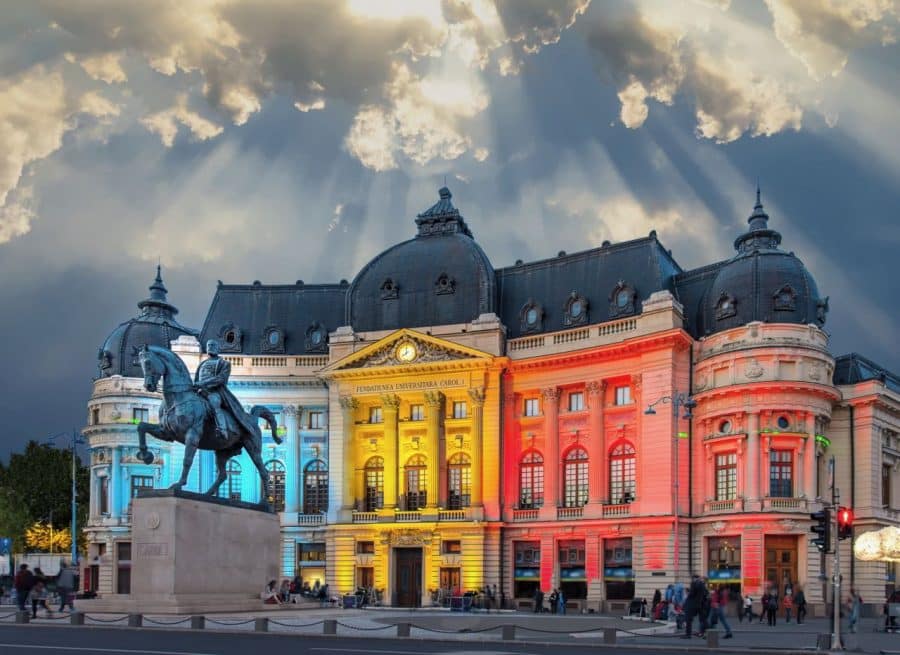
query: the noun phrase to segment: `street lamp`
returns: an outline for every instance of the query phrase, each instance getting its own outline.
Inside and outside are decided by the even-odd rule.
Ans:
[[[674,462],[673,491],[674,537],[674,547],[673,551],[674,563],[673,580],[677,581],[679,561],[679,465],[679,450],[678,439],[682,437],[678,430],[679,410],[684,409],[683,419],[690,420],[693,416],[691,412],[697,405],[696,401],[689,395],[684,393],[675,393],[677,394],[664,396],[651,403],[644,412],[645,415],[653,415],[657,413],[654,408],[657,404],[671,404],[673,416]]]
[[[77,567],[78,562],[77,539],[77,498],[76,475],[76,449],[77,445],[86,443],[84,439],[77,435],[77,431],[73,428],[71,435],[67,433],[59,433],[47,438],[45,442],[54,443],[56,438],[70,436],[71,468],[71,556],[72,560],[71,565]],[[52,534],[51,536],[51,548],[52,546]]]

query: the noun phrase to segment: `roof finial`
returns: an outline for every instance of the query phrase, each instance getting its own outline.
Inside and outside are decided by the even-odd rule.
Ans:
[[[761,197],[761,193],[760,189],[759,178],[757,178],[756,193],[756,203],[753,209],[762,209]]]

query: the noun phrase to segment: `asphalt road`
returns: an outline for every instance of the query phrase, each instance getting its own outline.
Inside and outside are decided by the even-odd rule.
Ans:
[[[0,652],[4,655],[40,655],[50,653],[65,655],[108,655],[112,653],[126,655],[262,655],[271,652],[289,652],[293,655],[336,655],[342,653],[350,655],[398,655],[432,653],[455,655],[485,654],[490,655],[560,655],[560,644],[539,645],[535,644],[424,641],[413,639],[374,639],[301,635],[237,633],[152,629],[126,629],[83,627],[20,626],[2,625],[0,629]],[[597,652],[596,644],[566,643],[564,653]],[[629,648],[627,652],[636,655],[652,655],[669,651],[650,648],[645,649]],[[710,652],[698,643],[690,652]],[[604,652],[615,653],[618,649],[612,648]]]

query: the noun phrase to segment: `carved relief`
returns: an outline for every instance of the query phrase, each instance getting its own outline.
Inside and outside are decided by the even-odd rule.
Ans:
[[[283,407],[283,413],[286,418],[293,418],[297,417],[298,413],[298,408],[293,405],[287,405]]]
[[[470,388],[468,391],[470,397],[472,401],[475,406],[482,406],[485,401],[485,393],[483,388]]]
[[[400,404],[400,397],[392,394],[386,394],[380,397],[384,409],[388,410],[398,411]]]
[[[717,521],[713,523],[710,526],[713,531],[718,533],[723,531],[727,527],[727,523],[723,521]]]
[[[430,545],[435,536],[430,531],[414,529],[396,529],[384,532],[381,539],[382,545],[399,546],[417,546]]]
[[[349,396],[341,396],[339,399],[339,403],[342,409],[347,409],[354,410],[359,407],[359,401],[355,397]]]
[[[755,358],[750,358],[745,367],[744,373],[747,378],[754,379],[761,377],[764,373],[764,369]]]
[[[419,340],[415,339],[408,339],[415,343],[417,351],[416,363],[423,363],[474,358],[471,355]],[[410,363],[401,361],[396,356],[397,349],[396,343],[393,342],[384,346],[365,359],[353,365],[353,367],[365,368],[369,367],[401,365]]]
[[[811,366],[808,372],[808,376],[810,380],[816,381],[820,380],[823,376],[823,369],[822,365],[817,363]]]
[[[706,389],[708,384],[708,376],[704,373],[698,373],[695,379],[695,390],[700,391]]]
[[[438,391],[429,391],[424,393],[424,398],[426,406],[433,409],[440,408],[445,398],[443,393]]]
[[[220,347],[220,351],[224,353],[240,353],[242,350],[242,329],[236,325],[231,321],[227,321],[219,328],[218,333]]]
[[[561,389],[556,387],[549,387],[541,390],[542,395],[545,402],[552,403],[558,403],[561,393]]]

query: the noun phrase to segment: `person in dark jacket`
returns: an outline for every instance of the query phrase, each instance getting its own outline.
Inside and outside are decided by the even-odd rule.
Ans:
[[[773,589],[768,592],[765,608],[766,610],[765,614],[768,620],[768,626],[775,626],[777,622],[777,611],[779,606],[778,593],[777,589]]]
[[[14,581],[14,587],[16,591],[17,599],[19,610],[24,611],[26,607],[26,600],[31,589],[34,585],[34,577],[27,564],[24,563],[19,566],[19,571],[16,575]]]
[[[557,605],[559,596],[559,593],[555,587],[551,592],[548,598],[550,609],[550,614],[556,614],[558,609]]]
[[[807,612],[807,605],[803,588],[798,585],[797,590],[794,595],[794,602],[796,609],[797,623],[802,624]]]
[[[535,591],[533,598],[534,602],[534,613],[542,613],[543,609],[544,592],[538,587]]]
[[[706,618],[703,614],[703,608],[708,602],[708,593],[705,585],[703,581],[699,576],[695,575],[690,586],[687,598],[684,604],[685,618],[685,634],[681,637],[688,640],[692,635],[693,618],[698,615],[700,621],[699,636],[704,636],[706,627]]]
[[[70,567],[64,559],[60,564],[60,570],[57,579],[56,586],[60,601],[60,605],[59,612],[63,612],[67,604],[71,610],[74,610],[72,598],[76,590],[76,571],[74,567]]]

